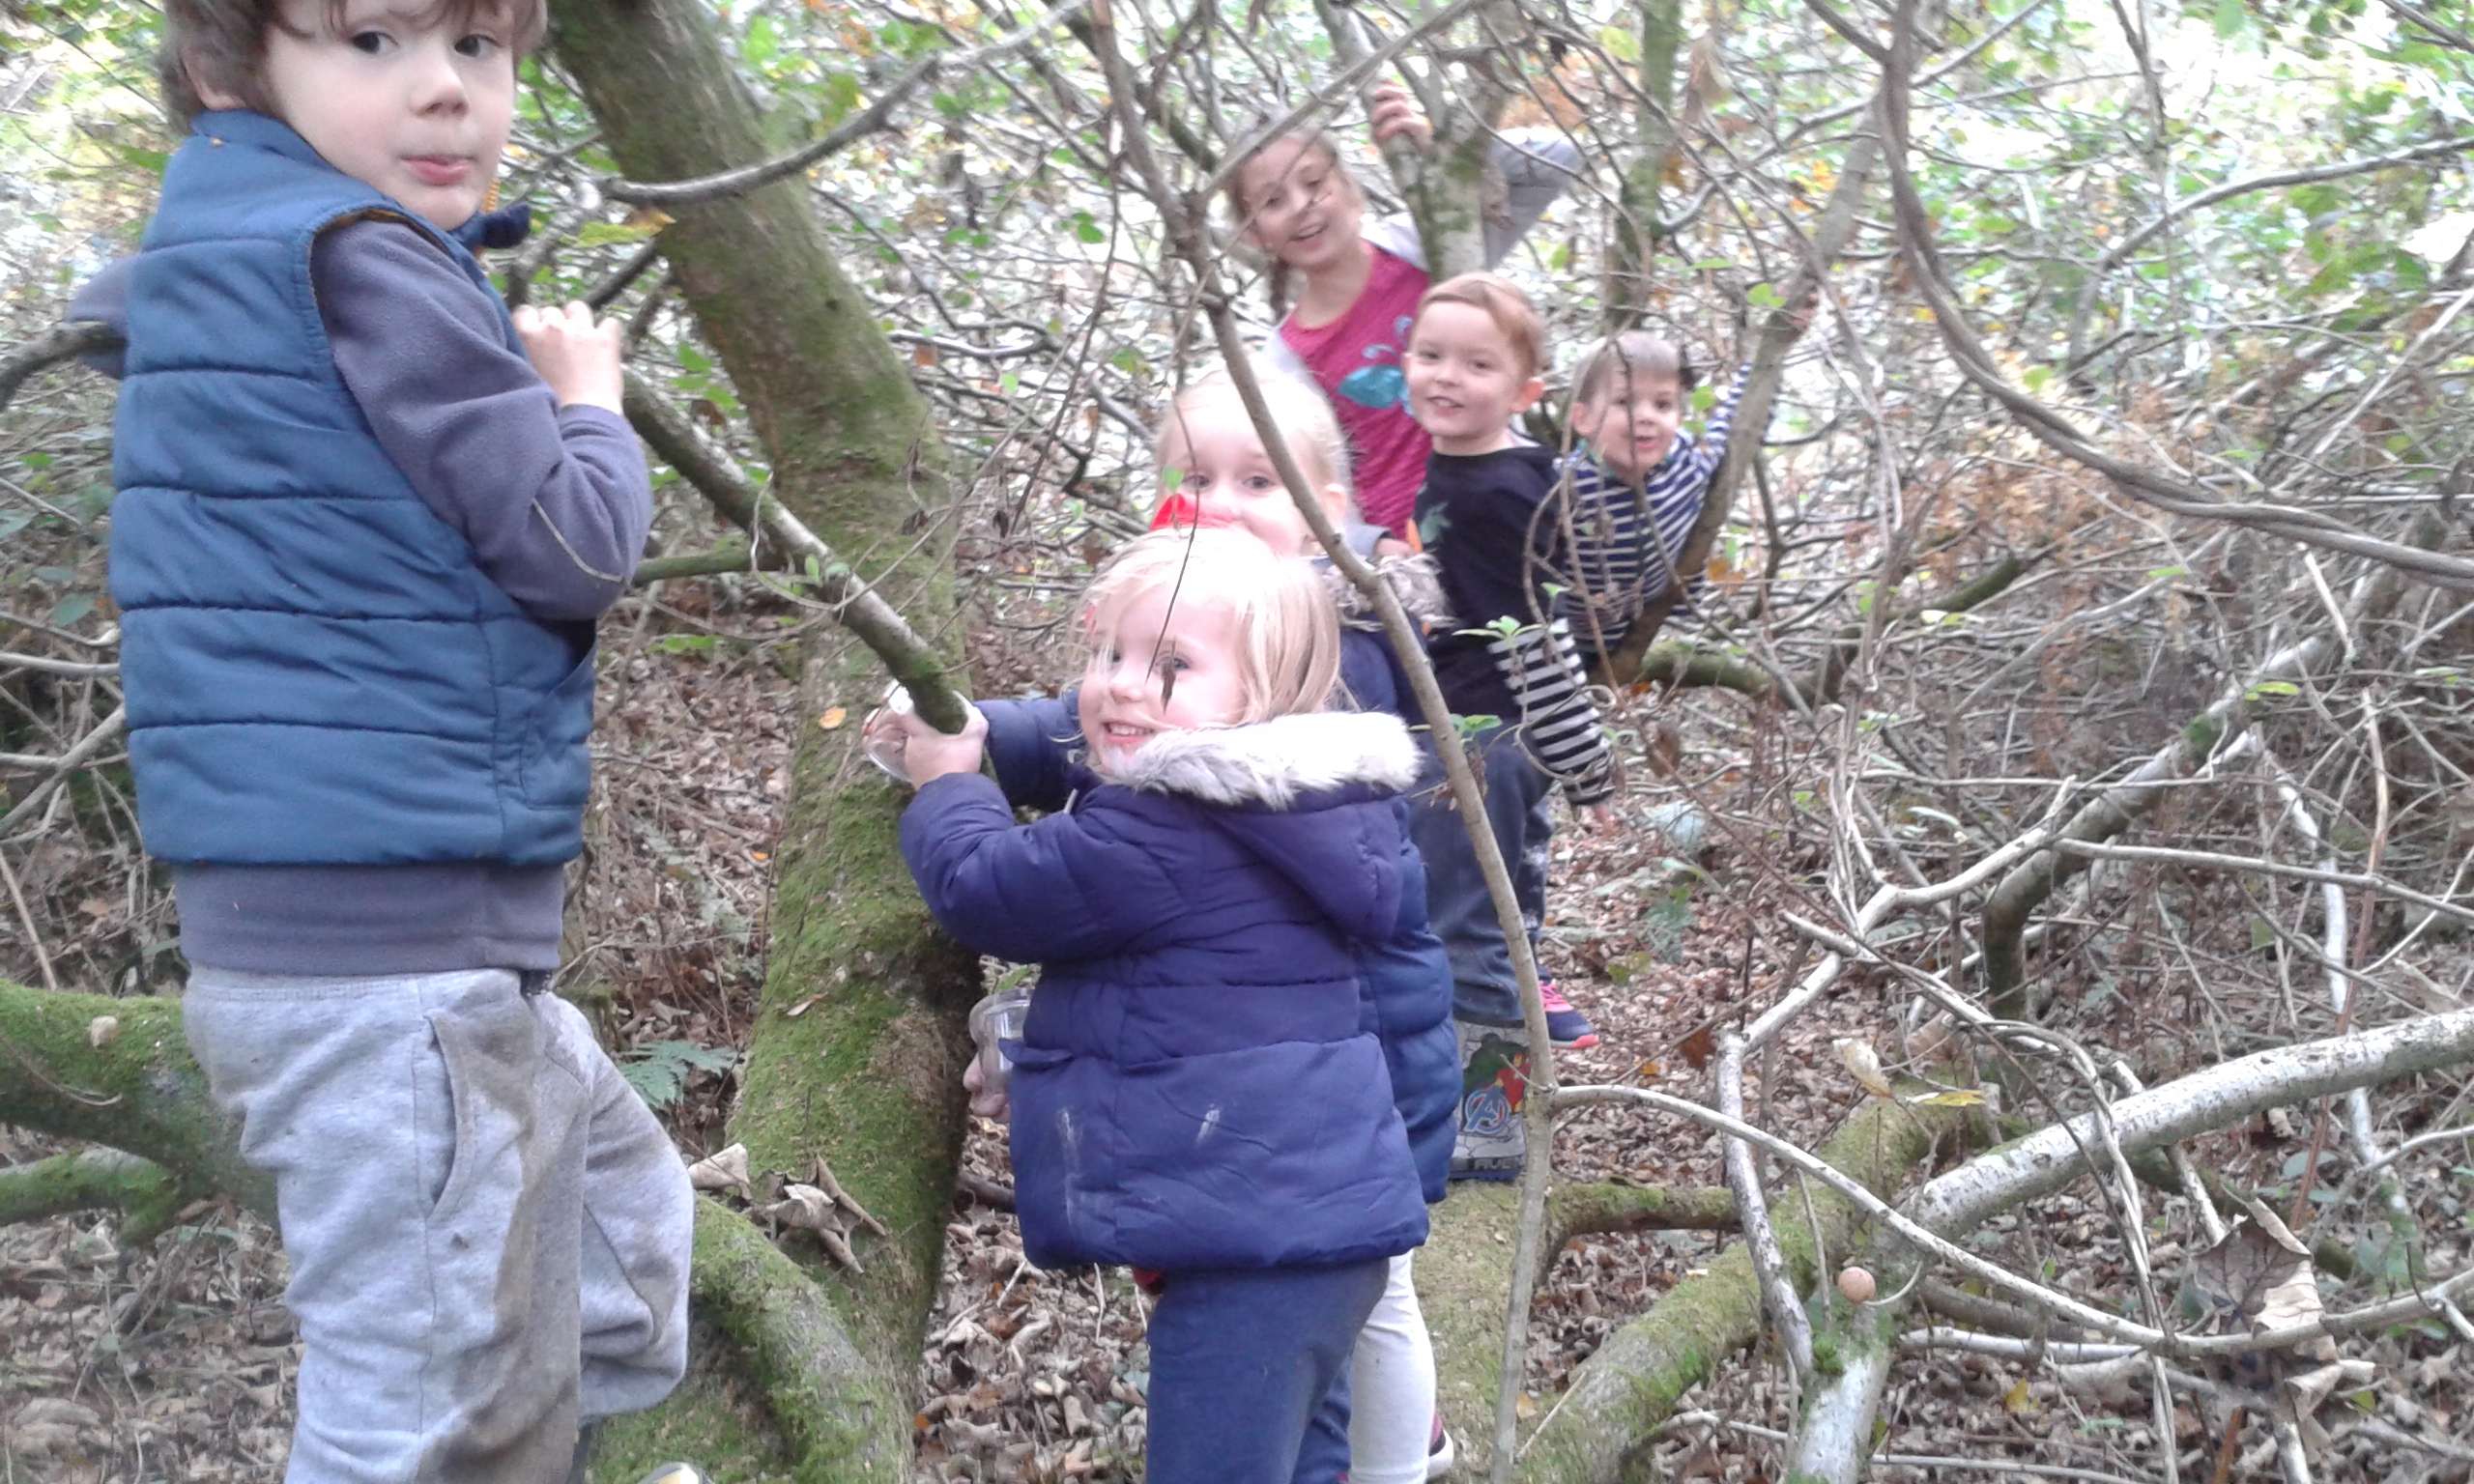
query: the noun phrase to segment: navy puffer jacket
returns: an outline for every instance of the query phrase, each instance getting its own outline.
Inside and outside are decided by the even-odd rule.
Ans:
[[[1440,1202],[1446,1193],[1461,1084],[1456,1040],[1452,1027],[1453,981],[1445,948],[1429,928],[1424,862],[1407,837],[1407,803],[1395,800],[1403,839],[1400,865],[1403,886],[1393,932],[1381,942],[1359,944],[1363,1023],[1382,1043],[1395,1106],[1401,1117],[1425,1201]],[[1000,786],[1013,804],[1050,813],[1065,807],[1079,770],[1072,759],[1083,744],[1079,726],[1076,691],[1059,698],[977,702],[991,725],[986,746]],[[1346,627],[1342,632],[1342,685],[1355,709],[1397,713],[1414,709],[1391,650],[1381,636]]]
[[[1395,931],[1401,908],[1403,834],[1394,803],[1417,771],[1416,749],[1395,718],[1326,712],[1154,738],[1120,780],[1104,783],[1068,760],[1060,772],[1074,795],[1065,810],[1019,827],[999,787],[979,775],[949,775],[923,787],[901,821],[904,854],[938,924],[972,949],[1044,966],[1012,1082],[1012,1153],[1026,1255],[1043,1268],[1103,1263],[1168,1270],[1332,1264],[1399,1254],[1425,1240],[1425,1212],[1378,1042],[1362,1024],[1358,951]]]

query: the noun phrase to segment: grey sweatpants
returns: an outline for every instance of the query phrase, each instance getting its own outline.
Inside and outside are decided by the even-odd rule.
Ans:
[[[580,1421],[655,1405],[683,1373],[693,1194],[669,1138],[602,1051],[578,1011],[553,994],[523,995],[516,973],[495,970],[343,981],[242,974],[198,968],[183,1003],[187,1035],[218,1104],[241,1119],[244,1157],[275,1177],[282,1239],[293,1269],[285,1297],[305,1340],[287,1484],[554,1484],[565,1478]]]

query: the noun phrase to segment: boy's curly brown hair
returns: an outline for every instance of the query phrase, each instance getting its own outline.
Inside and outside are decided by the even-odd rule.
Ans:
[[[199,87],[232,95],[261,112],[274,112],[262,76],[270,31],[280,26],[295,35],[304,35],[287,19],[287,0],[164,0],[164,38],[156,65],[165,109],[184,128],[206,108]],[[546,0],[434,0],[428,13],[453,25],[464,25],[477,15],[496,15],[507,21],[513,49],[520,57],[538,45],[547,28]],[[307,0],[323,9],[322,23],[332,28],[342,25],[349,0]]]

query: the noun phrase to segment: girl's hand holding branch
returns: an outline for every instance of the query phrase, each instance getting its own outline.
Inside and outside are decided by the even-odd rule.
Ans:
[[[1431,147],[1432,125],[1420,110],[1413,97],[1398,83],[1385,83],[1376,87],[1370,122],[1372,135],[1378,146],[1396,136],[1406,136],[1423,153]]]
[[[974,707],[963,731],[950,735],[937,730],[914,712],[884,709],[870,716],[863,728],[868,736],[897,731],[903,739],[902,760],[914,788],[952,773],[976,773],[980,770],[984,741],[989,728],[985,716]]]

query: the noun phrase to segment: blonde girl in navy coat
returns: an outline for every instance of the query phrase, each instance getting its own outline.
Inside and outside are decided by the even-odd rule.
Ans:
[[[1418,753],[1396,716],[1322,710],[1338,675],[1338,620],[1316,573],[1231,530],[1162,531],[1132,543],[1100,571],[1085,601],[1090,658],[1079,683],[1081,756],[1067,810],[1020,826],[998,785],[979,774],[985,720],[949,738],[904,715],[871,723],[902,729],[916,798],[901,821],[905,857],[940,926],[979,952],[1044,965],[1010,1088],[1012,1153],[1026,1255],[1043,1268],[1119,1263],[1161,1271],[1163,1292],[1153,1314],[1147,1475],[1154,1484],[1289,1484],[1302,1441],[1384,1288],[1389,1258],[1424,1241],[1426,1212],[1380,1046],[1362,1018],[1358,955],[1394,933],[1402,896],[1402,827],[1393,801],[1417,776]]]

